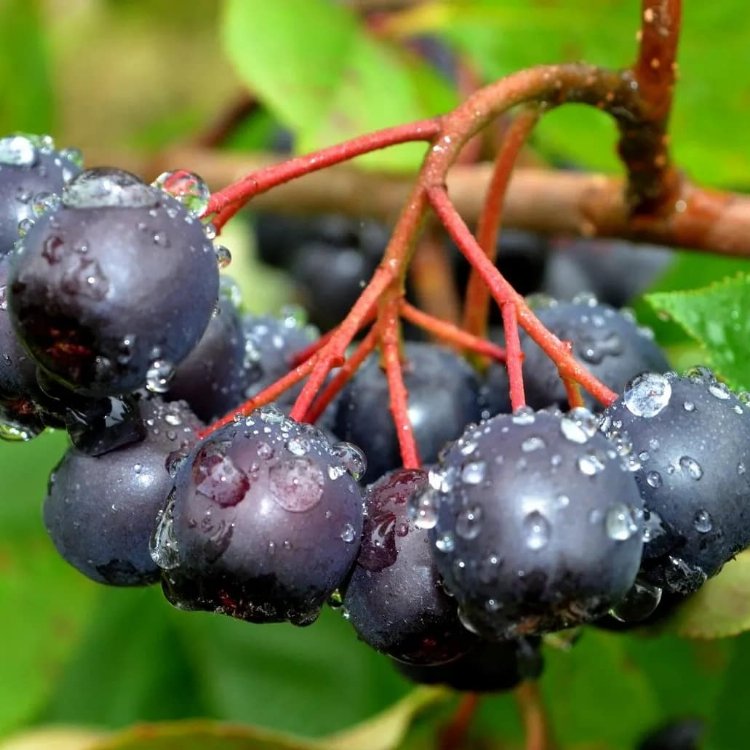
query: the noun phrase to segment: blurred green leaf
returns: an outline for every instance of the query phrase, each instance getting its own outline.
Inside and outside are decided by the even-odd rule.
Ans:
[[[719,575],[706,582],[702,588],[681,607],[673,623],[674,630],[680,635],[691,638],[719,638],[735,635],[750,630],[750,552],[743,552],[725,565]]]
[[[298,150],[308,151],[377,129],[437,114],[451,107],[455,99],[448,86],[422,63],[404,56],[366,33],[351,12],[340,5],[320,0],[288,0],[283,3],[269,3],[264,0],[228,0],[223,27],[226,50],[240,75],[251,90],[259,96],[281,121],[296,133]],[[364,159],[362,163],[390,169],[413,169],[421,160],[425,147],[421,144],[412,144],[380,152]]]
[[[23,131],[35,133],[47,133],[53,130],[53,91],[50,76],[50,65],[40,5],[33,0],[0,0],[0,91],[4,91],[0,114],[0,133]],[[10,96],[8,92],[17,92],[21,95]]]
[[[602,747],[632,750],[638,738],[659,721],[660,716],[653,688],[646,673],[635,666],[628,655],[625,638],[619,634],[607,633],[591,628],[586,630],[570,652],[545,649],[545,670],[540,686],[556,737],[563,747],[595,740]]]
[[[750,361],[748,357],[748,342],[750,338],[750,275],[739,275],[734,278],[721,281],[704,288],[695,290],[654,293],[647,295],[646,299],[657,311],[668,316],[683,327],[690,336],[700,343],[705,352],[707,364],[714,368],[733,388],[744,389],[750,388]]]
[[[615,68],[625,68],[634,60],[641,4],[636,1],[606,0],[586,4],[584,11],[577,0],[560,0],[552,4],[543,0],[464,0],[451,4],[436,1],[415,12],[404,31],[434,31],[445,35],[491,80],[535,64],[584,61]],[[704,183],[746,185],[750,172],[750,152],[746,147],[746,90],[727,70],[732,61],[747,60],[750,19],[741,2],[695,3],[684,11],[679,53],[680,75],[670,127],[675,158],[692,176]],[[579,107],[565,107],[543,120],[536,133],[537,143],[552,155],[591,168],[610,170],[619,168],[614,149],[615,128],[599,113]]]

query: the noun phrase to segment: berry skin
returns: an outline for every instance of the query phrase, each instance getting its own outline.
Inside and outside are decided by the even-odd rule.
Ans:
[[[432,557],[426,530],[418,528],[409,516],[408,502],[412,495],[425,489],[427,482],[427,471],[401,469],[389,473],[367,488],[365,499],[365,517],[361,549],[342,603],[350,621],[360,638],[372,647],[401,661],[421,665],[445,663],[459,657],[475,644],[476,640],[459,621],[455,602],[442,589]]]
[[[597,619],[618,602],[632,586],[642,558],[641,515],[643,505],[635,481],[608,440],[596,431],[596,418],[582,408],[565,415],[551,412],[534,412],[526,407],[512,415],[499,415],[470,429],[440,457],[440,469],[430,473],[430,489],[414,501],[422,525],[429,526],[436,562],[447,589],[456,597],[465,623],[487,639],[503,639],[546,632]]]
[[[717,380],[710,371],[699,367],[682,378],[672,371],[664,374],[646,373],[634,379],[626,388],[623,396],[603,413],[603,431],[632,445],[632,456],[637,457],[635,476],[647,514],[647,542],[644,548],[642,575],[651,583],[675,594],[689,594],[722,568],[724,563],[750,544],[750,406]]]
[[[242,389],[242,374],[245,357],[245,343],[239,311],[228,296],[220,295],[216,313],[211,318],[203,335],[193,350],[176,368],[165,397],[169,400],[185,400],[201,420],[207,423],[229,412],[244,400]]]
[[[253,622],[289,621],[300,625],[312,622],[327,599],[349,573],[359,549],[363,515],[361,490],[347,468],[357,476],[361,471],[361,458],[354,447],[344,444],[331,445],[316,428],[291,421],[275,408],[266,407],[213,433],[197,447],[179,471],[171,503],[165,510],[151,549],[153,557],[165,571],[163,581],[166,598],[180,608],[215,611]]]
[[[9,308],[15,330],[34,358],[68,387],[93,397],[115,395],[147,386],[162,393],[174,367],[187,356],[208,325],[218,294],[218,269],[214,249],[200,224],[176,199],[121,170],[97,169],[82,173],[64,188],[61,206],[40,216],[22,240],[11,264]]]
[[[44,507],[44,524],[55,546],[65,560],[94,581],[113,585],[130,586],[154,583],[159,579],[159,570],[150,556],[149,545],[157,520],[173,481],[166,466],[188,452],[196,440],[195,431],[200,425],[183,402],[165,404],[158,398],[140,403],[140,413],[147,434],[143,440],[95,457],[71,447],[51,475]]]
[[[403,365],[404,381],[409,393],[408,411],[421,460],[426,464],[435,461],[440,450],[448,441],[456,439],[468,423],[481,420],[483,405],[480,395],[479,382],[472,368],[461,358],[448,349],[425,343],[407,342],[404,348],[405,360]],[[339,402],[334,432],[343,439],[354,443],[364,450],[369,465],[363,481],[372,482],[386,472],[401,465],[396,429],[387,406],[389,399],[387,381],[377,358],[371,355],[342,392]]]
[[[663,372],[669,368],[665,355],[654,341],[650,331],[638,327],[632,316],[607,305],[598,304],[593,297],[584,296],[572,302],[549,301],[546,307],[538,307],[534,311],[541,322],[560,339],[572,342],[574,356],[595,376],[615,392],[621,392],[628,380],[646,370]],[[552,406],[567,409],[568,401],[566,392],[555,365],[536,343],[522,331],[521,341],[525,358],[523,366],[524,385],[527,404],[536,410]],[[488,374],[488,399],[491,413],[510,413],[507,372],[503,366],[493,365]],[[583,391],[584,405],[591,410],[600,408],[591,396]]]
[[[0,257],[10,252],[19,235],[19,224],[35,220],[35,205],[39,205],[61,191],[65,183],[79,173],[78,154],[72,151],[57,151],[48,137],[16,135],[0,138]]]
[[[455,690],[473,692],[501,692],[513,689],[524,680],[539,678],[543,668],[543,662],[540,650],[540,638],[526,638],[525,639],[490,642],[479,642],[466,654],[447,664],[425,666],[401,663],[394,659],[394,665],[405,677],[419,684],[443,684]]]

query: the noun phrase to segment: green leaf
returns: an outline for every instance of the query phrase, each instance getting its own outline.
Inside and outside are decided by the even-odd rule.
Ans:
[[[35,133],[47,133],[53,129],[53,92],[50,77],[49,57],[40,7],[40,3],[27,0],[1,0],[0,8],[0,90],[4,92],[2,106],[0,110],[0,133],[23,131]],[[8,95],[17,92],[21,95]]]
[[[545,649],[545,670],[540,686],[555,734],[562,747],[588,742],[594,739],[603,747],[631,750],[639,737],[658,722],[660,716],[656,703],[654,691],[646,674],[633,666],[629,658],[624,638],[619,634],[603,633],[592,628],[585,631],[573,649],[568,652]]]
[[[739,275],[734,278],[715,283],[705,288],[691,291],[654,293],[647,295],[646,299],[655,309],[680,324],[690,336],[700,343],[706,354],[707,363],[717,371],[733,388],[744,389],[750,388],[750,360],[748,346],[750,339],[750,275]]]
[[[622,69],[635,60],[640,3],[609,0],[586,4],[584,13],[579,0],[560,0],[552,4],[543,0],[464,0],[444,10],[437,1],[416,12],[405,29],[411,33],[434,31],[445,34],[490,80],[536,64],[582,61]],[[684,12],[679,53],[680,75],[670,127],[676,162],[704,183],[744,185],[750,172],[750,152],[746,147],[746,95],[742,86],[727,72],[737,60],[746,59],[750,19],[741,2],[697,3]],[[581,107],[565,107],[542,121],[536,132],[536,143],[550,154],[590,168],[613,170],[619,167],[613,148],[615,129],[599,114]]]
[[[725,565],[719,575],[706,582],[702,588],[681,607],[675,618],[672,626],[679,635],[691,638],[706,638],[710,639],[731,636],[750,630],[750,552],[745,551]]]
[[[263,0],[228,0],[223,27],[225,48],[240,76],[282,122],[296,133],[298,150],[308,151],[377,129],[437,114],[453,106],[454,98],[449,88],[421,62],[406,58],[397,51],[367,34],[350,11],[341,5],[321,0],[287,0],[283,3],[270,3]],[[362,160],[363,164],[392,169],[414,169],[426,151],[424,144],[410,144],[378,153]]]

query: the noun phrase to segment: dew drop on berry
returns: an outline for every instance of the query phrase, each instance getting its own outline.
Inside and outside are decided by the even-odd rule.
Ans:
[[[462,538],[468,540],[476,538],[479,534],[481,530],[481,525],[482,511],[480,506],[474,506],[460,511],[457,518],[455,527],[457,535]]]
[[[440,552],[447,553],[451,552],[455,547],[455,538],[451,532],[445,532],[436,538],[435,542],[435,546]]]
[[[662,589],[644,581],[637,580],[621,601],[610,610],[610,615],[621,622],[629,623],[644,620],[656,610],[662,598]]]
[[[515,410],[512,415],[512,420],[515,425],[529,425],[535,423],[535,411],[530,407],[524,406]]]
[[[537,511],[532,511],[523,519],[523,532],[526,546],[532,550],[539,550],[546,546],[549,541],[551,533],[551,527],[549,522],[541,512]]]
[[[624,405],[633,415],[646,418],[656,416],[668,405],[671,397],[672,387],[669,381],[665,376],[655,373],[645,373],[633,379],[626,387],[623,398]]]
[[[464,483],[470,485],[478,485],[484,480],[486,473],[486,463],[481,461],[467,463],[462,470],[461,478]]]
[[[705,510],[700,510],[696,512],[693,522],[695,530],[702,534],[710,532],[713,527],[713,521],[710,514]]]
[[[170,570],[176,568],[179,563],[179,552],[174,533],[174,518],[175,490],[171,490],[165,508],[160,512],[155,531],[150,541],[150,554],[155,564],[164,570]]]
[[[189,213],[196,217],[202,215],[207,209],[210,197],[210,190],[202,178],[195,174],[186,170],[176,170],[162,173],[153,181],[152,186],[160,189],[174,197],[187,209]]]
[[[656,471],[651,471],[646,474],[646,481],[649,486],[655,489],[657,489],[662,486],[663,482],[662,477],[660,473]]]
[[[703,468],[696,460],[688,456],[682,456],[679,460],[680,468],[690,476],[694,480],[700,480],[703,475]]]
[[[331,449],[331,453],[337,460],[348,474],[357,481],[361,479],[365,472],[367,467],[366,459],[362,450],[353,444],[348,442],[340,442],[333,445]]]
[[[411,498],[409,502],[409,515],[417,529],[428,530],[434,528],[437,522],[438,517],[436,497],[433,490],[428,490]]]
[[[723,383],[719,382],[711,382],[708,386],[709,392],[716,398],[722,400],[726,400],[731,397],[731,393],[727,386]]]
[[[532,436],[527,438],[522,442],[521,446],[521,450],[527,453],[542,449],[546,447],[546,442],[540,437],[536,436]]]
[[[638,531],[638,527],[633,518],[631,510],[623,504],[619,503],[611,507],[607,512],[605,516],[605,528],[607,536],[611,539],[617,541],[624,541],[631,538]]]
[[[37,150],[31,139],[23,135],[15,135],[2,138],[0,138],[0,164],[11,166],[31,166],[37,161]]]
[[[214,250],[219,268],[224,269],[228,267],[231,263],[232,259],[231,251],[224,245],[215,245]]]
[[[579,469],[581,473],[587,476],[593,476],[604,470],[605,464],[601,456],[597,453],[593,452],[589,452],[579,457],[577,463]]]
[[[286,446],[287,450],[292,454],[298,457],[301,457],[306,455],[310,449],[310,443],[306,438],[299,436],[294,436],[287,441]]]
[[[356,536],[356,532],[354,528],[351,524],[347,523],[344,528],[340,536],[343,541],[347,543],[351,543],[355,540]]]
[[[321,468],[314,462],[306,458],[296,458],[280,462],[269,469],[269,483],[275,501],[282,507],[291,512],[305,512],[315,507],[321,500],[325,483],[325,479]]]
[[[582,444],[586,443],[597,431],[597,417],[591,413],[588,409],[578,407],[563,415],[560,420],[560,429],[564,437],[573,443]]]
[[[62,203],[65,207],[77,209],[110,207],[131,208],[155,207],[159,200],[158,192],[144,183],[137,177],[123,170],[106,168],[94,168],[82,172],[64,187],[62,193]]]
[[[695,403],[689,400],[685,400],[683,403],[683,409],[688,412],[693,412],[695,409]]]
[[[169,389],[169,384],[174,374],[175,370],[174,365],[166,360],[160,359],[155,359],[146,372],[146,389],[154,393],[166,393]]]

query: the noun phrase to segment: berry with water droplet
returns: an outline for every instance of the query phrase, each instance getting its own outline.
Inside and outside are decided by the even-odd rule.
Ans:
[[[619,601],[632,586],[639,566],[642,546],[642,503],[635,481],[615,450],[600,433],[569,429],[562,414],[541,411],[517,420],[511,415],[499,415],[472,428],[441,456],[440,467],[455,469],[455,479],[450,488],[438,492],[437,525],[430,531],[437,566],[449,591],[456,597],[467,624],[487,638],[509,638],[564,628],[600,617]],[[467,482],[463,474],[468,460],[460,447],[470,441],[476,445],[468,459],[485,464],[485,476],[480,483]],[[531,437],[542,439],[544,446],[530,452],[523,449]],[[467,510],[473,518],[472,534],[463,533]],[[452,542],[447,548],[441,541],[448,535]]]
[[[94,456],[71,447],[51,475],[44,510],[45,525],[54,544],[64,559],[94,581],[116,585],[142,585],[157,582],[160,572],[150,556],[149,543],[172,482],[166,464],[168,456],[176,452],[187,454],[197,440],[196,431],[201,425],[183,402],[165,404],[158,397],[138,403],[138,415],[143,425],[143,439]]]
[[[573,302],[557,302],[534,310],[540,321],[559,338],[572,343],[572,353],[593,375],[616,392],[620,392],[629,380],[644,370],[664,372],[669,366],[665,356],[650,334],[637,325],[633,318],[607,305],[581,299]],[[555,406],[567,409],[568,397],[555,364],[527,334],[522,333],[521,338],[524,357],[523,371],[526,402],[535,409]],[[509,413],[510,407],[507,373],[504,366],[494,364],[488,372],[487,384],[490,413]],[[583,391],[584,403],[588,409],[600,408],[596,401],[587,393]]]
[[[340,465],[331,445],[317,428],[291,421],[274,407],[266,407],[213,433],[195,448],[188,460],[177,471],[173,506],[159,531],[159,538],[170,541],[169,566],[162,578],[166,597],[179,608],[215,611],[253,622],[290,621],[298,625],[313,622],[323,604],[343,582],[357,556],[362,528],[362,492],[348,471],[328,471]],[[157,562],[164,558],[157,539],[152,551]],[[299,444],[307,444],[304,453],[300,455]]]
[[[9,253],[19,236],[19,224],[30,225],[38,217],[34,206],[46,202],[39,197],[59,194],[66,182],[80,172],[80,165],[71,160],[65,153],[57,151],[49,138],[19,134],[0,139],[0,256]]]
[[[405,384],[408,390],[408,412],[421,460],[427,463],[435,461],[440,450],[446,442],[457,438],[468,423],[481,419],[482,409],[478,379],[469,365],[448,349],[430,344],[407,342],[404,348],[405,360],[403,367]],[[397,434],[390,412],[383,406],[388,403],[388,388],[386,379],[377,357],[370,357],[343,391],[338,404],[334,432],[343,439],[351,441],[364,450],[369,465],[363,480],[371,482],[401,464]]]
[[[650,537],[644,548],[642,576],[652,584],[678,594],[690,594],[707,578],[717,573],[724,563],[750,544],[750,482],[736,467],[750,461],[750,417],[739,398],[703,367],[682,376],[670,371],[664,374],[645,373],[628,384],[622,397],[603,413],[603,429],[609,433],[617,423],[617,430],[627,434],[634,447],[643,457],[634,474],[647,511],[659,518],[659,533]]]
[[[218,274],[213,249],[198,222],[191,222],[184,208],[172,198],[121,170],[100,169],[84,172],[66,186],[61,206],[39,218],[22,240],[11,262],[9,308],[15,331],[38,363],[70,388],[90,396],[118,395],[145,386],[156,361],[174,366],[185,358],[205,331],[218,297]],[[168,247],[156,246],[151,239],[157,230],[170,236]]]
[[[357,562],[346,590],[343,604],[359,637],[372,647],[402,661],[414,664],[436,664],[453,660],[468,650],[476,640],[459,621],[455,601],[443,591],[431,554],[426,530],[419,527],[409,515],[409,500],[416,493],[426,489],[428,479],[426,471],[400,469],[389,473],[367,488],[365,496],[365,516],[362,543]]]

